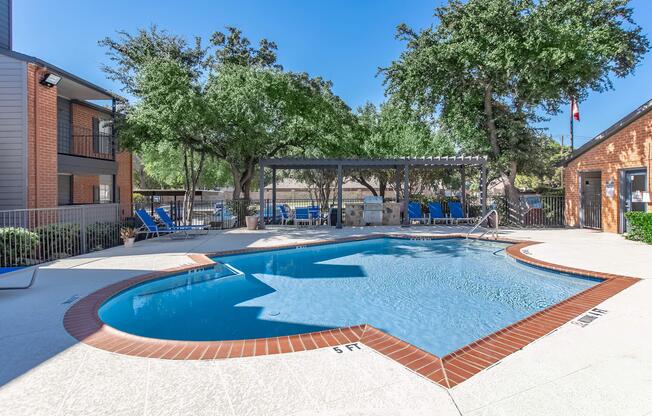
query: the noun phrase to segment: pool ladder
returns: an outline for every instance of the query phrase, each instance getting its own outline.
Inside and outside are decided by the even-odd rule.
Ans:
[[[496,241],[498,238],[499,222],[499,218],[498,213],[496,209],[492,209],[479,220],[466,235],[466,240],[476,229],[480,228],[485,221],[488,221],[489,217],[493,214],[495,215],[495,224],[493,228],[488,227],[476,238],[481,238],[488,233],[492,233],[491,234]]]

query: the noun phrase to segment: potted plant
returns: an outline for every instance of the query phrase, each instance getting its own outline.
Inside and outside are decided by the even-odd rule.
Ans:
[[[256,230],[258,226],[259,216],[257,215],[258,213],[258,206],[256,205],[249,205],[246,210],[246,218],[245,216],[246,225],[248,230]]]
[[[126,247],[132,247],[134,244],[136,237],[136,231],[134,228],[128,227],[123,227],[120,231],[120,235],[124,243],[125,248]]]

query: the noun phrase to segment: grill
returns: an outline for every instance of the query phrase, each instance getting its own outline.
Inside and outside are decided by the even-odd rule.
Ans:
[[[383,207],[383,198],[378,196],[368,196],[364,198],[363,223],[369,225],[382,225]]]

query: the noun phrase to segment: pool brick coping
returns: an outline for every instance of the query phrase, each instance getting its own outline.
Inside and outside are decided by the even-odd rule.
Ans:
[[[523,253],[523,248],[540,243],[502,238],[493,241],[514,243],[506,249],[507,254],[521,262],[557,271],[604,279],[604,281],[573,296],[467,345],[441,358],[431,354],[367,324],[296,335],[256,339],[225,341],[180,341],[149,338],[125,333],[103,323],[98,316],[98,309],[109,298],[134,285],[191,270],[202,269],[215,264],[209,257],[301,247],[388,237],[414,240],[464,238],[465,234],[430,235],[380,234],[265,247],[253,247],[208,254],[189,254],[195,264],[150,273],[121,281],[98,290],[76,302],[65,314],[63,322],[65,329],[74,337],[85,344],[111,352],[140,357],[181,360],[207,360],[289,353],[350,344],[358,342],[399,363],[420,375],[447,388],[451,388],[551,332],[637,282],[637,278],[584,270],[553,264],[533,258]]]

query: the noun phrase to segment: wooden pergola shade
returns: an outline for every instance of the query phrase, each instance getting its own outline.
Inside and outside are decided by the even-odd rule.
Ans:
[[[409,201],[409,171],[410,167],[419,168],[459,168],[462,176],[462,205],[465,206],[465,166],[480,166],[481,200],[483,216],[486,212],[487,175],[486,170],[487,158],[483,156],[443,156],[439,157],[407,158],[375,159],[329,159],[307,158],[283,158],[261,159],[259,172],[260,176],[259,184],[260,189],[259,198],[260,207],[259,224],[260,228],[264,228],[264,168],[272,168],[272,219],[276,219],[276,169],[332,169],[337,170],[338,193],[337,202],[337,228],[342,228],[342,197],[343,169],[348,168],[380,169],[385,168],[398,170],[402,168],[404,172],[404,193],[403,210],[404,214],[403,226],[409,226],[409,222],[407,205]]]

